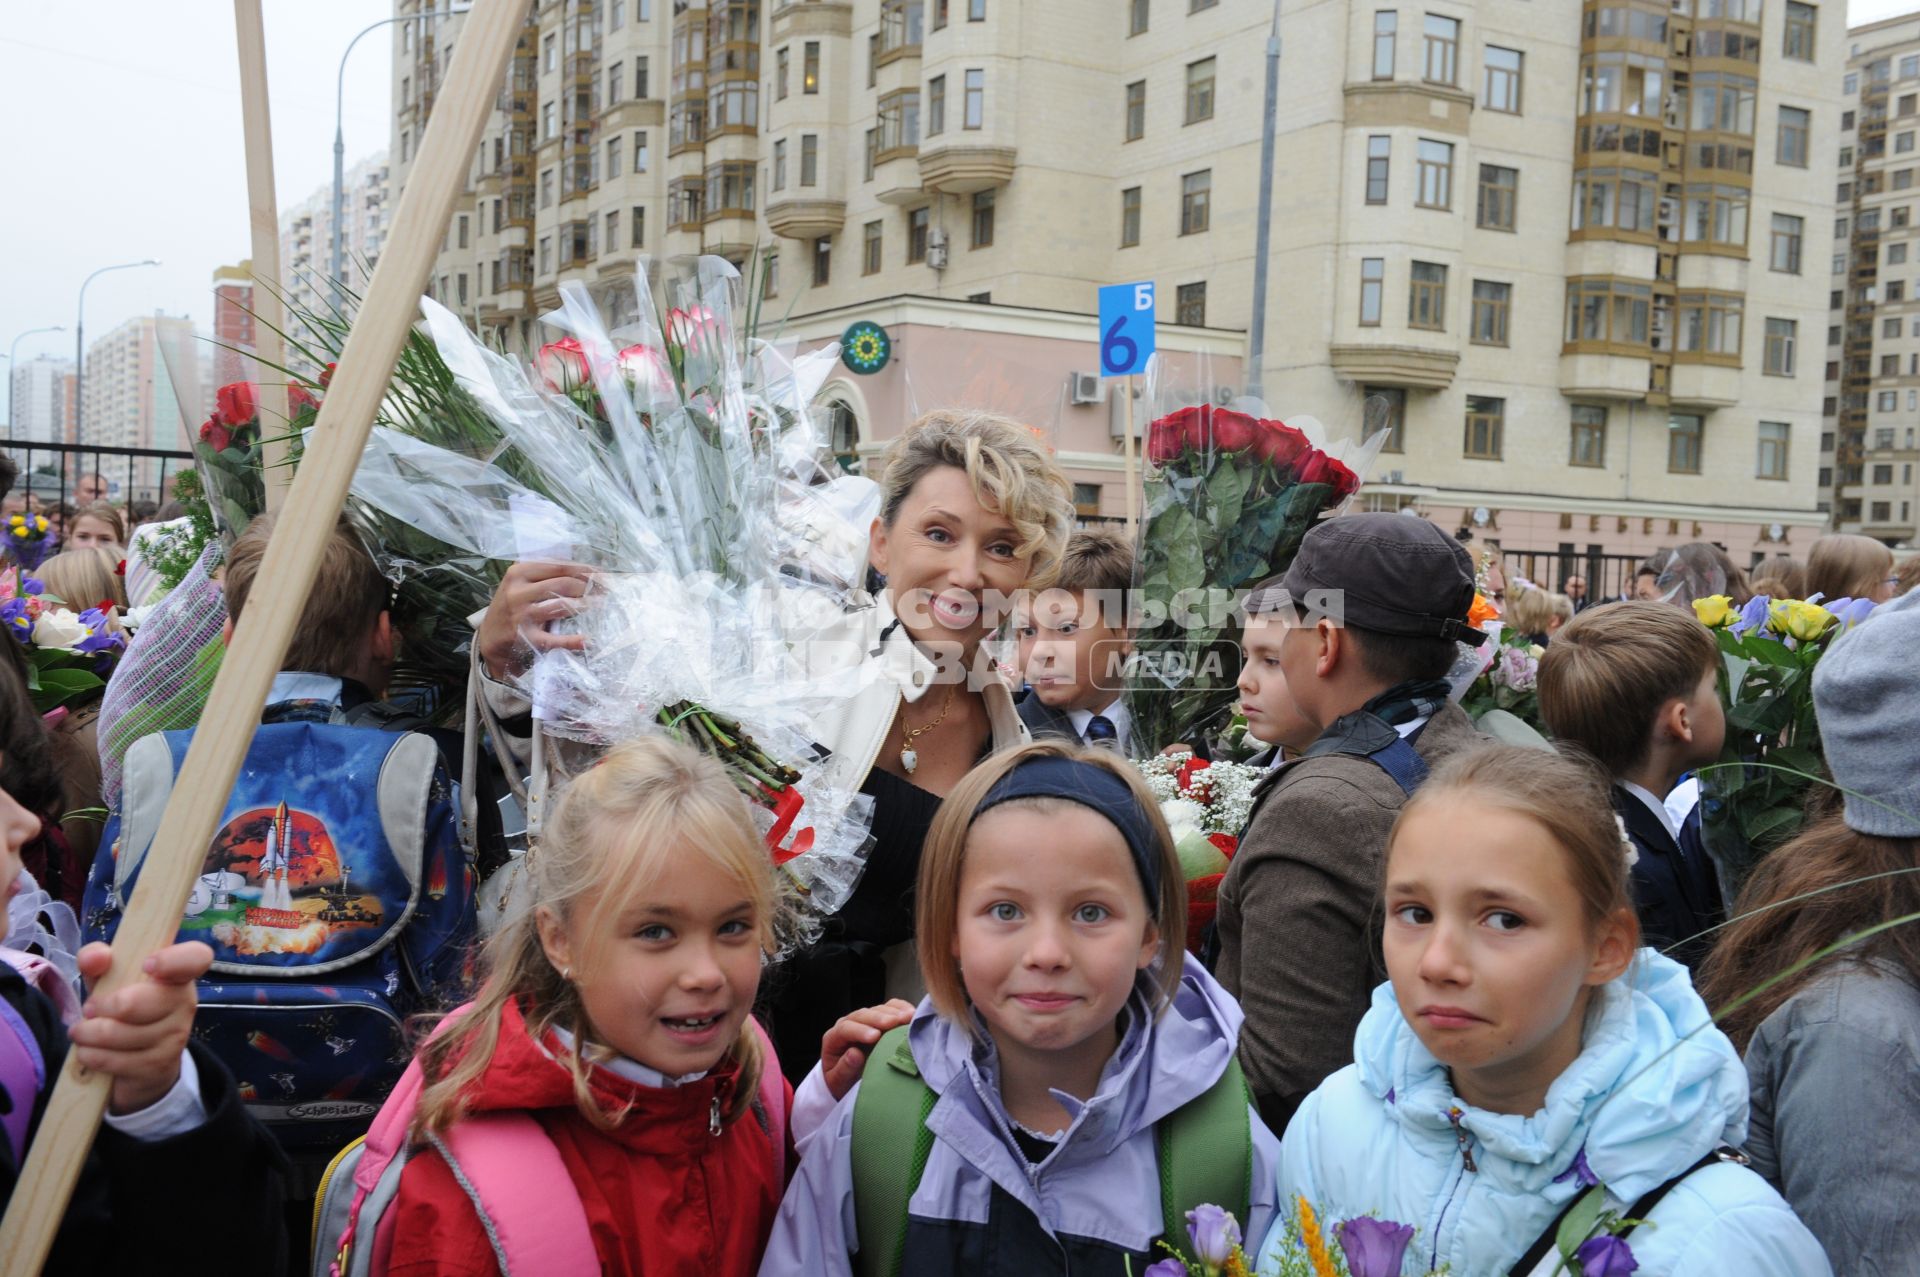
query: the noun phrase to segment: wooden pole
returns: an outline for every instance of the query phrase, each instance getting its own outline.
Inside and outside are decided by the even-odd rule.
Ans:
[[[260,0],[234,0],[251,229],[251,267],[255,282],[251,306],[255,323],[255,376],[258,386],[256,405],[261,421],[262,474],[267,512],[277,514],[282,509],[292,477],[286,463],[288,445],[285,437],[290,421],[284,340],[285,310],[280,294],[279,241],[263,19]]]
[[[400,197],[389,239],[348,339],[313,435],[256,578],[258,583],[233,638],[114,945],[114,962],[98,991],[107,993],[140,979],[143,958],[174,940],[189,892],[315,578],[321,553],[337,519],[377,409],[415,315],[420,295],[527,11],[526,0],[477,0],[468,15],[408,182]],[[69,1053],[0,1227],[0,1277],[31,1277],[41,1270],[108,1097],[108,1078],[84,1070]]]
[[[1124,471],[1126,495],[1125,513],[1129,538],[1137,534],[1139,491],[1140,487],[1137,464],[1134,412],[1134,377],[1129,375],[1122,380],[1121,390],[1124,397],[1125,442],[1124,453]]]

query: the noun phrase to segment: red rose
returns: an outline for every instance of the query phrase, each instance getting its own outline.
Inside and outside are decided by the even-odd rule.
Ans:
[[[320,403],[304,386],[297,382],[288,384],[289,415],[296,415],[304,408],[318,409]]]
[[[337,366],[335,362],[328,362],[318,377],[318,384],[323,390],[328,388]]]
[[[1338,460],[1328,458],[1328,463],[1332,467],[1334,478],[1335,496],[1337,500],[1343,500],[1351,496],[1360,487],[1360,479],[1354,471]]]
[[[1147,459],[1157,465],[1165,465],[1179,458],[1184,447],[1188,419],[1198,416],[1200,409],[1187,408],[1165,416],[1153,422],[1150,426],[1147,445]]]
[[[1266,420],[1259,423],[1259,429],[1252,443],[1252,451],[1263,460],[1278,468],[1286,468],[1312,447],[1304,433],[1279,421]]]
[[[232,442],[232,431],[215,416],[208,419],[200,429],[199,436],[202,442],[207,443],[216,452],[223,452]]]
[[[222,425],[235,429],[253,423],[257,414],[254,389],[250,382],[236,382],[220,387],[217,392],[215,417]]]
[[[1178,415],[1183,418],[1183,439],[1185,446],[1199,452],[1209,451],[1213,445],[1213,405],[1203,404],[1196,407],[1182,410]]]
[[[1254,442],[1259,432],[1260,423],[1250,416],[1222,408],[1215,408],[1212,414],[1212,433],[1214,446],[1222,453],[1237,453],[1248,449]]]

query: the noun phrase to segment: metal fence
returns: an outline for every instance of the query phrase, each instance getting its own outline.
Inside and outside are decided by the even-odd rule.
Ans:
[[[193,463],[193,454],[187,451],[118,448],[92,445],[57,444],[4,439],[0,446],[20,468],[10,497],[27,497],[37,510],[64,504],[78,508],[102,499],[123,505],[140,499],[163,503],[171,496],[172,478]]]
[[[1567,547],[1553,551],[1503,549],[1501,554],[1508,582],[1519,576],[1546,590],[1562,591],[1567,576],[1578,575],[1586,581],[1588,598],[1594,602],[1631,596],[1641,556],[1582,551]]]

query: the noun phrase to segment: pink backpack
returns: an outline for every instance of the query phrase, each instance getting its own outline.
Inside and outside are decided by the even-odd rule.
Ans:
[[[429,1138],[474,1206],[493,1249],[502,1277],[595,1277],[601,1270],[583,1208],[557,1148],[535,1120],[524,1113],[486,1113],[462,1119],[443,1135]],[[425,1082],[417,1059],[411,1063],[373,1121],[369,1134],[340,1152],[323,1176],[316,1200],[311,1277],[372,1277],[387,1271],[392,1250],[394,1218],[387,1211],[397,1197],[401,1175],[415,1151],[406,1137]],[[766,1060],[755,1105],[767,1129],[780,1182],[784,1182],[787,1105],[784,1081],[771,1043],[756,1020],[750,1019]],[[443,1028],[467,1009],[463,1006],[446,1018]]]

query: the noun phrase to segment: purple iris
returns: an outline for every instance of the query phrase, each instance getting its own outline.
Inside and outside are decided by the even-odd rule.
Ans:
[[[1600,1182],[1592,1171],[1585,1156],[1584,1145],[1577,1153],[1574,1161],[1565,1172],[1555,1177],[1552,1182],[1559,1184],[1573,1179],[1582,1189],[1597,1186]]]
[[[1626,1241],[1616,1236],[1604,1235],[1589,1239],[1576,1250],[1574,1257],[1584,1277],[1627,1277],[1640,1268]]]
[[[1757,629],[1765,634],[1768,617],[1768,608],[1771,600],[1765,595],[1756,595],[1739,610],[1737,618],[1730,627],[1737,637]]]
[[[1187,1213],[1189,1236],[1197,1259],[1203,1264],[1218,1267],[1226,1264],[1234,1248],[1242,1243],[1242,1238],[1236,1221],[1231,1213],[1216,1205],[1203,1204]]]
[[[1412,1226],[1361,1216],[1336,1225],[1336,1238],[1343,1252],[1352,1277],[1399,1277],[1404,1257],[1416,1230]]]
[[[105,613],[100,608],[91,608],[80,613],[77,619],[90,630],[89,635],[74,645],[74,650],[82,654],[97,655],[101,658],[95,663],[94,672],[101,673],[110,667],[116,654],[125,648],[125,640],[123,635],[111,629]]]
[[[18,641],[24,645],[29,643],[33,625],[33,619],[27,612],[27,600],[23,597],[17,597],[0,603],[0,624]]]
[[[1142,1277],[1188,1277],[1188,1269],[1184,1263],[1176,1259],[1169,1258],[1154,1263],[1145,1270]]]

